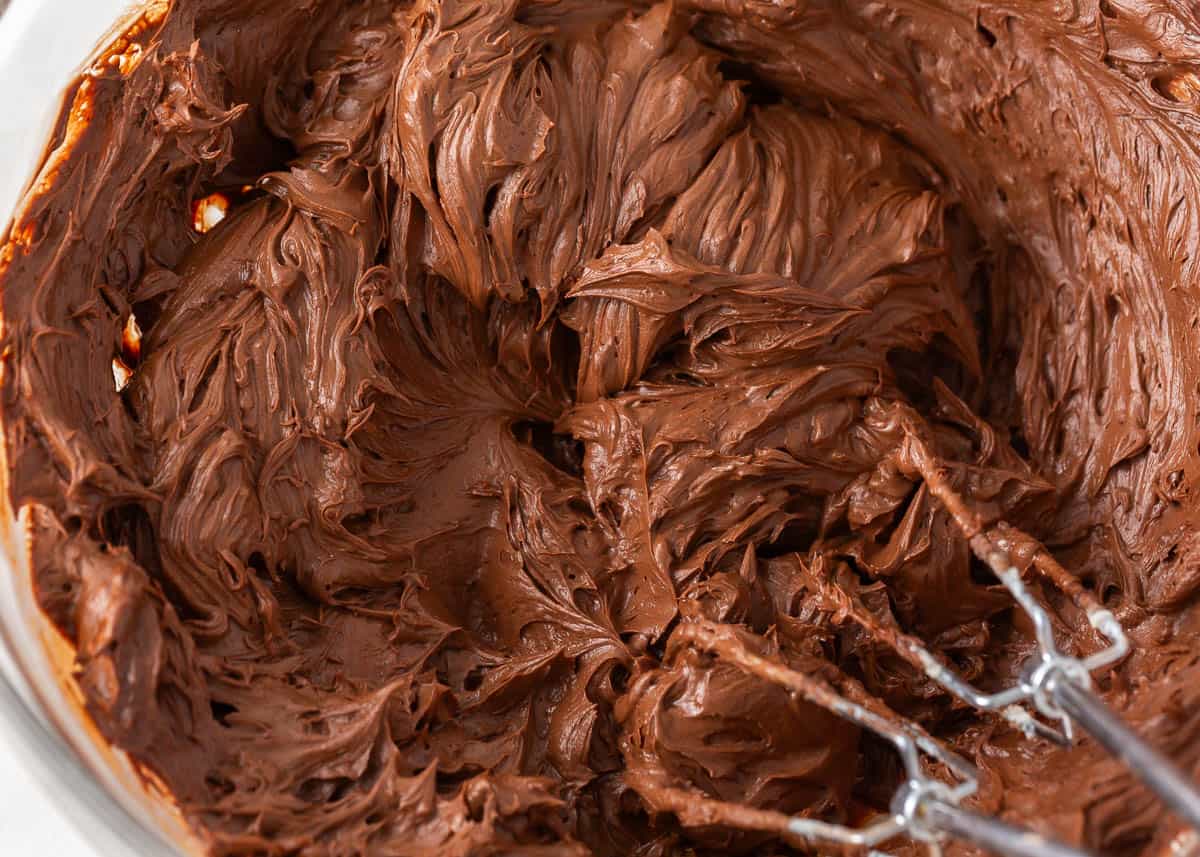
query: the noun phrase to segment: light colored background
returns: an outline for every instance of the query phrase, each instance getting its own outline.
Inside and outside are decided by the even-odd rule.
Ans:
[[[0,0],[0,191],[0,223],[6,226],[14,205],[40,155],[64,86],[129,4],[126,0]],[[96,857],[83,835],[56,809],[48,794],[13,753],[13,736],[0,730],[0,854],[4,857]]]
[[[10,736],[0,731],[0,853],[6,857],[95,857],[95,853],[75,827],[56,810],[44,789],[35,782],[22,762],[13,755]]]

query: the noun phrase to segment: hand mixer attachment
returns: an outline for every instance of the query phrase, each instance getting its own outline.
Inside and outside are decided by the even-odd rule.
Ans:
[[[1069,746],[1077,725],[1123,762],[1191,826],[1200,831],[1200,794],[1175,766],[1142,741],[1091,691],[1091,672],[1119,661],[1130,651],[1121,623],[1032,538],[1002,523],[988,527],[951,487],[921,436],[918,419],[901,412],[907,438],[897,455],[909,472],[920,476],[968,540],[972,551],[986,563],[1032,621],[1037,651],[1015,686],[991,694],[976,688],[936,657],[922,642],[871,612],[854,593],[829,580],[814,580],[814,595],[823,608],[860,625],[874,638],[887,641],[899,655],[949,693],[977,709],[997,712],[1029,738],[1039,737]],[[836,689],[823,678],[793,670],[752,650],[733,626],[701,620],[683,622],[671,637],[670,650],[687,647],[708,653],[879,735],[898,752],[906,778],[891,802],[890,812],[859,828],[704,798],[689,790],[655,786],[653,803],[693,822],[771,832],[785,839],[868,849],[872,857],[883,857],[874,847],[903,834],[927,845],[935,856],[947,838],[956,838],[1008,857],[1083,857],[1087,853],[965,808],[960,804],[978,790],[978,775],[974,766],[909,720],[899,717],[856,681],[842,674]],[[1080,606],[1106,645],[1082,659],[1060,651],[1055,641],[1050,615],[1028,589],[1010,558],[1019,550],[1033,554],[1033,569]],[[930,769],[940,769],[952,782],[931,776]]]
[[[1009,857],[1086,857],[1086,853],[960,806],[978,788],[978,775],[974,766],[913,723],[896,715],[853,680],[842,676],[842,694],[821,678],[790,669],[751,650],[731,626],[703,620],[682,623],[671,637],[671,648],[689,647],[709,653],[754,676],[777,685],[812,703],[877,734],[891,744],[899,755],[906,778],[891,802],[890,811],[860,828],[703,798],[685,789],[656,788],[654,797],[657,807],[675,810],[695,821],[774,833],[785,839],[870,849],[872,857],[885,857],[873,847],[901,835],[928,844],[932,855],[941,854],[941,843],[948,837],[957,838]],[[923,756],[950,775],[954,782],[947,783],[928,774]]]
[[[950,693],[978,709],[999,711],[1029,737],[1040,735],[1067,745],[1073,741],[1076,724],[1136,775],[1189,825],[1200,831],[1200,791],[1163,755],[1145,743],[1091,691],[1093,671],[1121,660],[1129,651],[1129,643],[1119,620],[1039,545],[1020,531],[1002,524],[989,528],[949,485],[916,429],[909,427],[909,456],[931,493],[939,500],[966,537],[974,554],[986,563],[1033,623],[1038,651],[1015,686],[993,694],[984,693],[961,678],[920,645],[908,645],[927,675]],[[1106,639],[1107,646],[1081,659],[1060,651],[1055,641],[1050,616],[1029,590],[1009,557],[1020,544],[1036,546],[1033,568],[1083,608],[1092,627]],[[1028,701],[1043,718],[1061,723],[1061,730],[1051,730],[1020,705]]]

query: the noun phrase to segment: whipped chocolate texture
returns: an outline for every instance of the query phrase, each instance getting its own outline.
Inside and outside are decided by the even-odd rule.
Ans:
[[[1030,532],[1130,629],[1136,651],[1097,685],[1115,709],[1190,772],[1200,761],[1200,11],[1177,1],[695,0],[633,5],[613,0],[178,0],[137,27],[76,81],[3,256],[3,414],[10,498],[28,522],[39,601],[77,651],[77,679],[100,732],[168,790],[213,855],[784,855],[801,846],[706,819],[663,798],[670,791],[855,824],[885,809],[901,774],[877,738],[686,643],[688,622],[729,625],[761,655],[831,681],[850,681],[976,761],[984,781],[974,807],[1113,855],[1164,854],[1179,827],[1126,771],[1087,742],[1058,750],[954,701],[894,652],[892,636],[911,633],[982,687],[1009,684],[1032,649],[1030,628],[919,478],[908,439],[921,432],[949,483],[988,518]],[[1030,574],[1068,649],[1085,654],[1100,645],[1073,601]]]

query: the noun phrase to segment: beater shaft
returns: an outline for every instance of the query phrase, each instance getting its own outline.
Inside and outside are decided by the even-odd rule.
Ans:
[[[1089,857],[1088,853],[1064,844],[1050,840],[1041,835],[974,812],[953,804],[940,801],[929,801],[924,808],[924,822],[956,839],[976,845],[993,854],[1003,857]]]
[[[1139,737],[1096,696],[1070,680],[1055,678],[1049,683],[1048,690],[1057,705],[1102,746],[1128,767],[1166,804],[1195,829],[1200,830],[1200,793],[1195,785],[1169,760]]]

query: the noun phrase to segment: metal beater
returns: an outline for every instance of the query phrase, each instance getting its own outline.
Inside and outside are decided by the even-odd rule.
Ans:
[[[688,806],[694,816],[698,808],[715,823],[775,833],[785,839],[869,849],[870,857],[887,857],[874,847],[902,835],[928,845],[931,855],[941,855],[941,844],[948,838],[960,839],[1006,857],[1088,857],[1085,852],[963,807],[961,803],[976,792],[978,784],[977,768],[912,722],[894,714],[853,680],[844,678],[843,696],[821,678],[792,670],[749,649],[732,626],[706,621],[682,622],[671,637],[671,649],[687,646],[716,656],[754,676],[780,686],[807,701],[871,731],[888,741],[898,753],[907,778],[892,800],[889,813],[858,828],[810,818],[728,804],[679,789],[660,789],[658,802],[661,806],[666,791],[679,807]],[[924,757],[948,773],[954,782],[946,782],[929,775]]]
[[[1137,775],[1158,797],[1192,827],[1200,832],[1200,791],[1172,762],[1143,741],[1092,691],[1091,672],[1121,660],[1131,648],[1121,623],[1039,545],[1033,567],[1083,608],[1092,627],[1107,640],[1108,646],[1081,659],[1065,653],[1057,647],[1049,614],[1030,593],[1010,558],[1012,549],[1019,541],[1033,542],[1029,537],[1006,525],[993,526],[990,538],[979,516],[951,489],[919,435],[910,431],[911,457],[930,492],[939,500],[966,537],[974,554],[986,563],[1033,623],[1038,650],[1014,687],[991,695],[978,690],[935,658],[926,648],[917,646],[912,649],[927,675],[950,693],[978,709],[999,711],[1029,737],[1039,735],[1068,744],[1074,740],[1077,725]],[[1061,730],[1050,730],[1020,705],[1028,702],[1043,718],[1061,723]]]
[[[1122,762],[1194,829],[1200,832],[1200,791],[1169,760],[1144,742],[1091,691],[1091,672],[1121,660],[1131,648],[1118,619],[1030,537],[1002,523],[989,528],[948,484],[939,465],[922,439],[915,414],[901,417],[908,430],[903,455],[961,529],[975,555],[985,562],[1033,623],[1037,649],[1016,686],[992,694],[980,691],[943,663],[916,638],[884,623],[847,593],[831,583],[850,619],[877,635],[893,641],[897,652],[953,696],[980,710],[997,712],[1029,738],[1041,737],[1065,746],[1074,741],[1076,725]],[[858,828],[810,818],[728,804],[681,789],[660,789],[659,802],[699,809],[715,823],[772,832],[788,840],[867,848],[871,857],[886,857],[873,847],[901,835],[928,844],[931,855],[939,855],[946,839],[959,839],[1006,857],[1085,857],[1085,852],[962,807],[962,802],[977,791],[979,777],[974,766],[912,722],[895,715],[857,683],[845,676],[841,694],[822,679],[789,669],[750,650],[732,626],[706,621],[683,622],[671,637],[671,649],[686,646],[709,653],[886,738],[898,752],[907,778],[891,802],[890,813]],[[1029,591],[1009,556],[1018,545],[1037,546],[1033,567],[1083,608],[1091,625],[1108,644],[1082,659],[1062,652],[1055,643],[1050,616]],[[951,783],[929,775],[923,756],[950,775]]]

